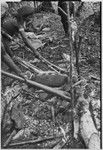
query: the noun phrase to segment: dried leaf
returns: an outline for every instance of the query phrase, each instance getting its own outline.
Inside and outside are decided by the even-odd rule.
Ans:
[[[41,30],[45,32],[47,31],[50,31],[50,28],[45,28]]]
[[[70,55],[68,55],[64,53],[63,54],[63,58],[70,62]]]
[[[37,39],[33,39],[30,41],[32,45],[35,49],[37,49],[44,46],[45,44],[44,42],[44,44],[40,41],[42,40]]]
[[[50,47],[51,50],[53,50],[59,47],[59,45],[58,45],[54,47]]]
[[[32,32],[27,32],[25,33],[27,37],[27,38],[32,39],[37,39],[37,36]]]

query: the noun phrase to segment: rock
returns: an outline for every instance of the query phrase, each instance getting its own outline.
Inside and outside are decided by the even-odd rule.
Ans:
[[[15,122],[17,130],[18,129],[23,129],[25,126],[26,120],[22,111],[20,107],[21,107],[19,103],[18,103],[16,104],[15,104],[12,110],[11,117],[14,122]]]
[[[18,15],[19,14],[23,17],[27,17],[32,14],[33,14],[34,10],[34,8],[30,6],[25,6],[21,7],[20,9],[18,9],[17,13],[18,11]]]
[[[39,83],[52,87],[59,87],[63,85],[67,82],[68,77],[66,75],[56,74],[47,74],[43,73],[45,74],[39,74],[34,77],[34,76],[30,79],[33,80]]]
[[[39,98],[42,100],[45,100],[47,98],[48,94],[44,92],[39,94]]]
[[[8,4],[5,2],[1,2],[1,15],[2,15],[6,12],[8,8]]]

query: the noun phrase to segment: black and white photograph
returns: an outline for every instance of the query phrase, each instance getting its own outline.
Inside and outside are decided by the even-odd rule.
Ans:
[[[5,0],[1,0],[1,53],[1,97],[1,149],[90,149],[97,150],[102,149],[102,76],[101,78],[102,70],[102,1],[80,1],[82,0],[74,1],[66,1],[62,0],[54,1],[47,0],[41,1]]]

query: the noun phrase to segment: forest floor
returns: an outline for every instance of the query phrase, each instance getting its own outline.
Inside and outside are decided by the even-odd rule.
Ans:
[[[19,132],[12,139],[10,148],[56,148],[57,144],[61,142],[61,138],[55,138],[58,136],[66,134],[67,142],[63,145],[59,146],[59,148],[85,148],[84,144],[79,137],[76,139],[72,138],[71,134],[72,132],[72,124],[71,111],[67,110],[68,111],[62,111],[69,103],[56,96],[52,96],[44,91],[28,86],[24,83],[21,83],[18,81],[2,75],[2,104],[5,98],[9,102],[12,98],[12,101],[6,112],[5,123],[6,128],[5,129],[6,136],[2,135],[3,143],[7,140],[11,133],[10,134],[9,130],[11,126],[10,118],[10,114],[20,128]],[[81,27],[78,32],[78,34],[82,35],[83,39],[80,48],[80,60],[79,64],[80,70],[80,75],[81,79],[85,79],[87,80],[86,84],[81,86],[77,86],[76,90],[77,94],[82,93],[87,101],[91,100],[92,107],[92,111],[96,125],[98,131],[100,131],[100,82],[94,78],[100,79],[100,27],[94,24],[93,18],[89,18]],[[38,50],[42,56],[51,62],[62,68],[68,69],[68,63],[65,62],[65,58],[70,59],[70,49],[69,42],[67,38],[65,38],[63,29],[62,24],[58,15],[51,13],[36,13],[29,21],[31,22],[28,26],[29,30],[31,27],[31,23],[35,26],[33,27],[36,28],[42,24],[43,24],[43,29],[40,31],[35,31],[35,36],[42,35],[39,39],[42,43],[46,43],[44,47],[38,49]],[[24,45],[22,40],[19,35],[18,39],[20,44],[16,48],[15,44],[11,44],[14,55],[22,58],[26,61],[29,61],[37,67],[45,71],[50,70],[47,65],[35,58],[32,52]],[[55,137],[54,139],[45,141],[40,143],[32,144],[16,145],[12,146],[12,143],[18,143],[22,141],[35,140],[47,138],[51,137]],[[74,69],[73,75],[77,76],[75,64],[75,51],[73,51]],[[19,64],[18,65],[24,74],[27,75],[27,69]],[[2,70],[9,71],[8,67],[2,62]],[[78,100],[76,96],[75,104]]]

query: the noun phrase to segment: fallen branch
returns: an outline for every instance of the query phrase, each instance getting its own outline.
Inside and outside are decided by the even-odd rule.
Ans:
[[[90,75],[90,77],[91,79],[100,81],[100,78],[96,77],[92,75]]]
[[[52,141],[54,142],[49,144],[44,148],[47,149],[53,149],[55,145],[56,147],[57,143],[58,143],[62,140],[60,139],[56,140],[54,141],[56,142]]]
[[[16,133],[16,130],[13,130],[13,131],[5,143],[4,142],[3,148],[6,148],[9,144],[11,141],[14,135],[15,137]]]
[[[68,80],[68,76],[64,74],[57,74],[53,71],[43,71],[39,69],[38,69],[35,67],[30,63],[25,61],[20,58],[16,57],[18,58],[15,58],[16,61],[23,66],[29,69],[33,74],[32,74],[30,79],[38,83],[52,87],[59,87],[65,84]]]
[[[62,139],[57,143],[58,144],[54,146],[53,149],[59,149],[63,148],[63,147],[66,143],[67,142],[63,139]]]
[[[35,66],[34,68],[34,64],[33,66],[30,62],[27,62],[22,59],[18,57],[15,57],[15,59],[17,62],[30,70],[31,70],[37,73],[41,73],[45,71],[43,71],[39,69],[39,71]],[[57,73],[60,74],[58,71],[51,66],[49,64],[49,67]]]
[[[48,67],[52,66],[50,67],[52,67],[58,71],[62,72],[63,73],[67,73],[65,70],[53,64],[47,60],[43,57],[41,55],[33,46],[30,41],[30,40],[27,39],[25,32],[23,27],[20,27],[19,31],[27,47],[28,47],[32,50],[35,55],[36,56],[45,63],[51,66]]]
[[[68,18],[68,15],[62,8],[58,6],[58,10],[59,8]]]
[[[58,90],[54,88],[52,88],[48,86],[38,83],[34,81],[28,80],[26,80],[26,83],[34,87],[36,87],[44,90],[55,95],[59,96],[64,99],[68,101],[69,102],[70,101],[70,97],[68,95],[67,97],[68,93],[61,90]],[[1,71],[1,73],[12,78],[16,79],[20,81],[25,82],[25,78],[24,80],[23,78],[13,74],[3,71]]]
[[[82,80],[81,80],[75,83],[75,85],[74,83],[72,87],[74,88],[74,87],[79,85],[80,84],[84,83],[86,80],[84,79]]]
[[[11,143],[10,146],[18,146],[28,144],[35,144],[47,141],[48,140],[53,140],[57,138],[62,138],[63,136],[62,135],[60,136],[54,137],[54,136],[42,139],[32,140],[26,141],[15,143]]]
[[[9,39],[7,40],[11,40],[10,41],[14,39],[7,33],[3,30],[1,30],[2,35],[7,38]]]
[[[86,81],[87,80],[83,79],[77,82],[72,85],[72,88],[76,88],[75,87],[82,84],[86,82]],[[68,87],[68,93],[70,91],[70,87]]]
[[[37,67],[36,67],[29,62],[27,62],[21,58],[19,57],[15,57],[15,59],[17,62],[30,70],[31,70],[36,73],[39,74],[41,74],[45,72],[45,71],[40,70],[42,69],[37,69]],[[50,72],[52,73],[53,72],[54,74],[54,71]]]
[[[18,57],[15,57],[15,59],[17,62],[30,70],[31,70],[36,73],[40,73],[41,71],[42,70],[38,70],[35,66],[34,68],[34,65],[30,64],[32,63],[27,62],[22,59]]]

